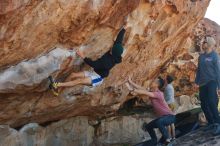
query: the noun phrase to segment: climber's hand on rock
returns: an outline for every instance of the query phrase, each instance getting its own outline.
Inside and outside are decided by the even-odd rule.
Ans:
[[[131,83],[132,82],[131,77],[130,75],[128,78],[128,82]]]
[[[78,56],[79,56],[84,59],[85,57],[85,55],[83,54],[84,53],[79,50],[76,51],[76,52]]]
[[[125,30],[129,29],[128,28],[128,24],[125,24],[124,27]]]
[[[131,93],[130,91],[131,95],[135,96],[139,95],[138,94],[132,91]]]
[[[129,91],[133,91],[134,90],[127,81],[125,84]]]

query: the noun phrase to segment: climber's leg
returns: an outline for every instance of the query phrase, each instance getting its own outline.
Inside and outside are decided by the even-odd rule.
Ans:
[[[83,72],[78,72],[76,73],[75,72],[71,73],[71,74],[66,80],[66,81],[70,81],[77,78],[84,78],[85,77],[85,73]]]
[[[92,85],[92,81],[91,78],[87,77],[84,78],[76,79],[72,81],[61,83],[57,83],[57,87],[59,88],[60,87],[73,87],[77,85]]]
[[[81,77],[72,81],[68,81],[63,83],[56,82],[51,78],[53,77],[49,77],[50,83],[51,81],[50,85],[50,88],[54,90],[57,90],[57,88],[64,87],[72,87],[78,85],[92,85],[94,87],[102,84],[103,80],[101,76],[94,72],[92,72],[86,71],[81,73],[75,74],[74,73],[74,77]]]
[[[93,71],[84,71],[85,78],[86,77],[92,78],[91,79],[91,85],[94,87],[101,85],[103,81],[103,78],[95,72]]]

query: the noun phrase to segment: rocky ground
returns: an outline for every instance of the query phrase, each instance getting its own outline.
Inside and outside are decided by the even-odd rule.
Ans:
[[[204,130],[204,128],[202,128],[194,132],[192,132],[184,136],[177,139],[173,144],[173,146],[219,146],[220,144],[220,135],[218,136],[214,136],[212,135],[212,131],[209,130],[209,131]]]

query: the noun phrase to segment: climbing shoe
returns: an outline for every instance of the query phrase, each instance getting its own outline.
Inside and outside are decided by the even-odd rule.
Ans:
[[[214,137],[215,136],[220,135],[220,124],[216,124],[216,126],[213,132]]]
[[[203,128],[204,133],[205,132],[215,130],[217,126],[216,124],[209,124],[207,125]]]
[[[49,76],[48,78],[50,82],[49,88],[51,89],[55,89],[55,90],[58,88],[57,84],[58,86],[58,82],[55,82],[52,77],[53,76]]]
[[[52,92],[55,96],[59,96],[59,95],[58,91],[57,91],[53,89],[51,90]]]
[[[48,78],[50,82],[49,87],[49,88],[55,96],[58,96],[59,94],[57,89],[57,85],[58,83],[53,80],[52,76],[49,76]]]
[[[53,89],[55,88],[51,85],[53,84],[49,85],[49,88],[55,96],[59,96],[58,90],[57,89]]]

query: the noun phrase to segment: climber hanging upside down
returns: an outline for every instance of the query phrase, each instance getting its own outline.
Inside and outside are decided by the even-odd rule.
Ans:
[[[50,89],[52,89],[54,94],[57,95],[58,95],[57,89],[60,87],[73,87],[77,85],[89,85],[94,87],[102,84],[104,78],[108,77],[110,71],[115,65],[120,63],[122,60],[122,56],[121,56],[124,50],[122,44],[125,32],[125,30],[126,29],[122,28],[119,33],[114,43],[112,48],[101,57],[98,59],[94,61],[89,58],[85,57],[85,55],[80,51],[79,50],[76,52],[78,56],[79,56],[83,59],[85,63],[92,67],[94,69],[91,71],[87,71],[75,73],[72,73],[67,80],[67,82],[55,82],[51,76],[49,77],[50,83]]]

